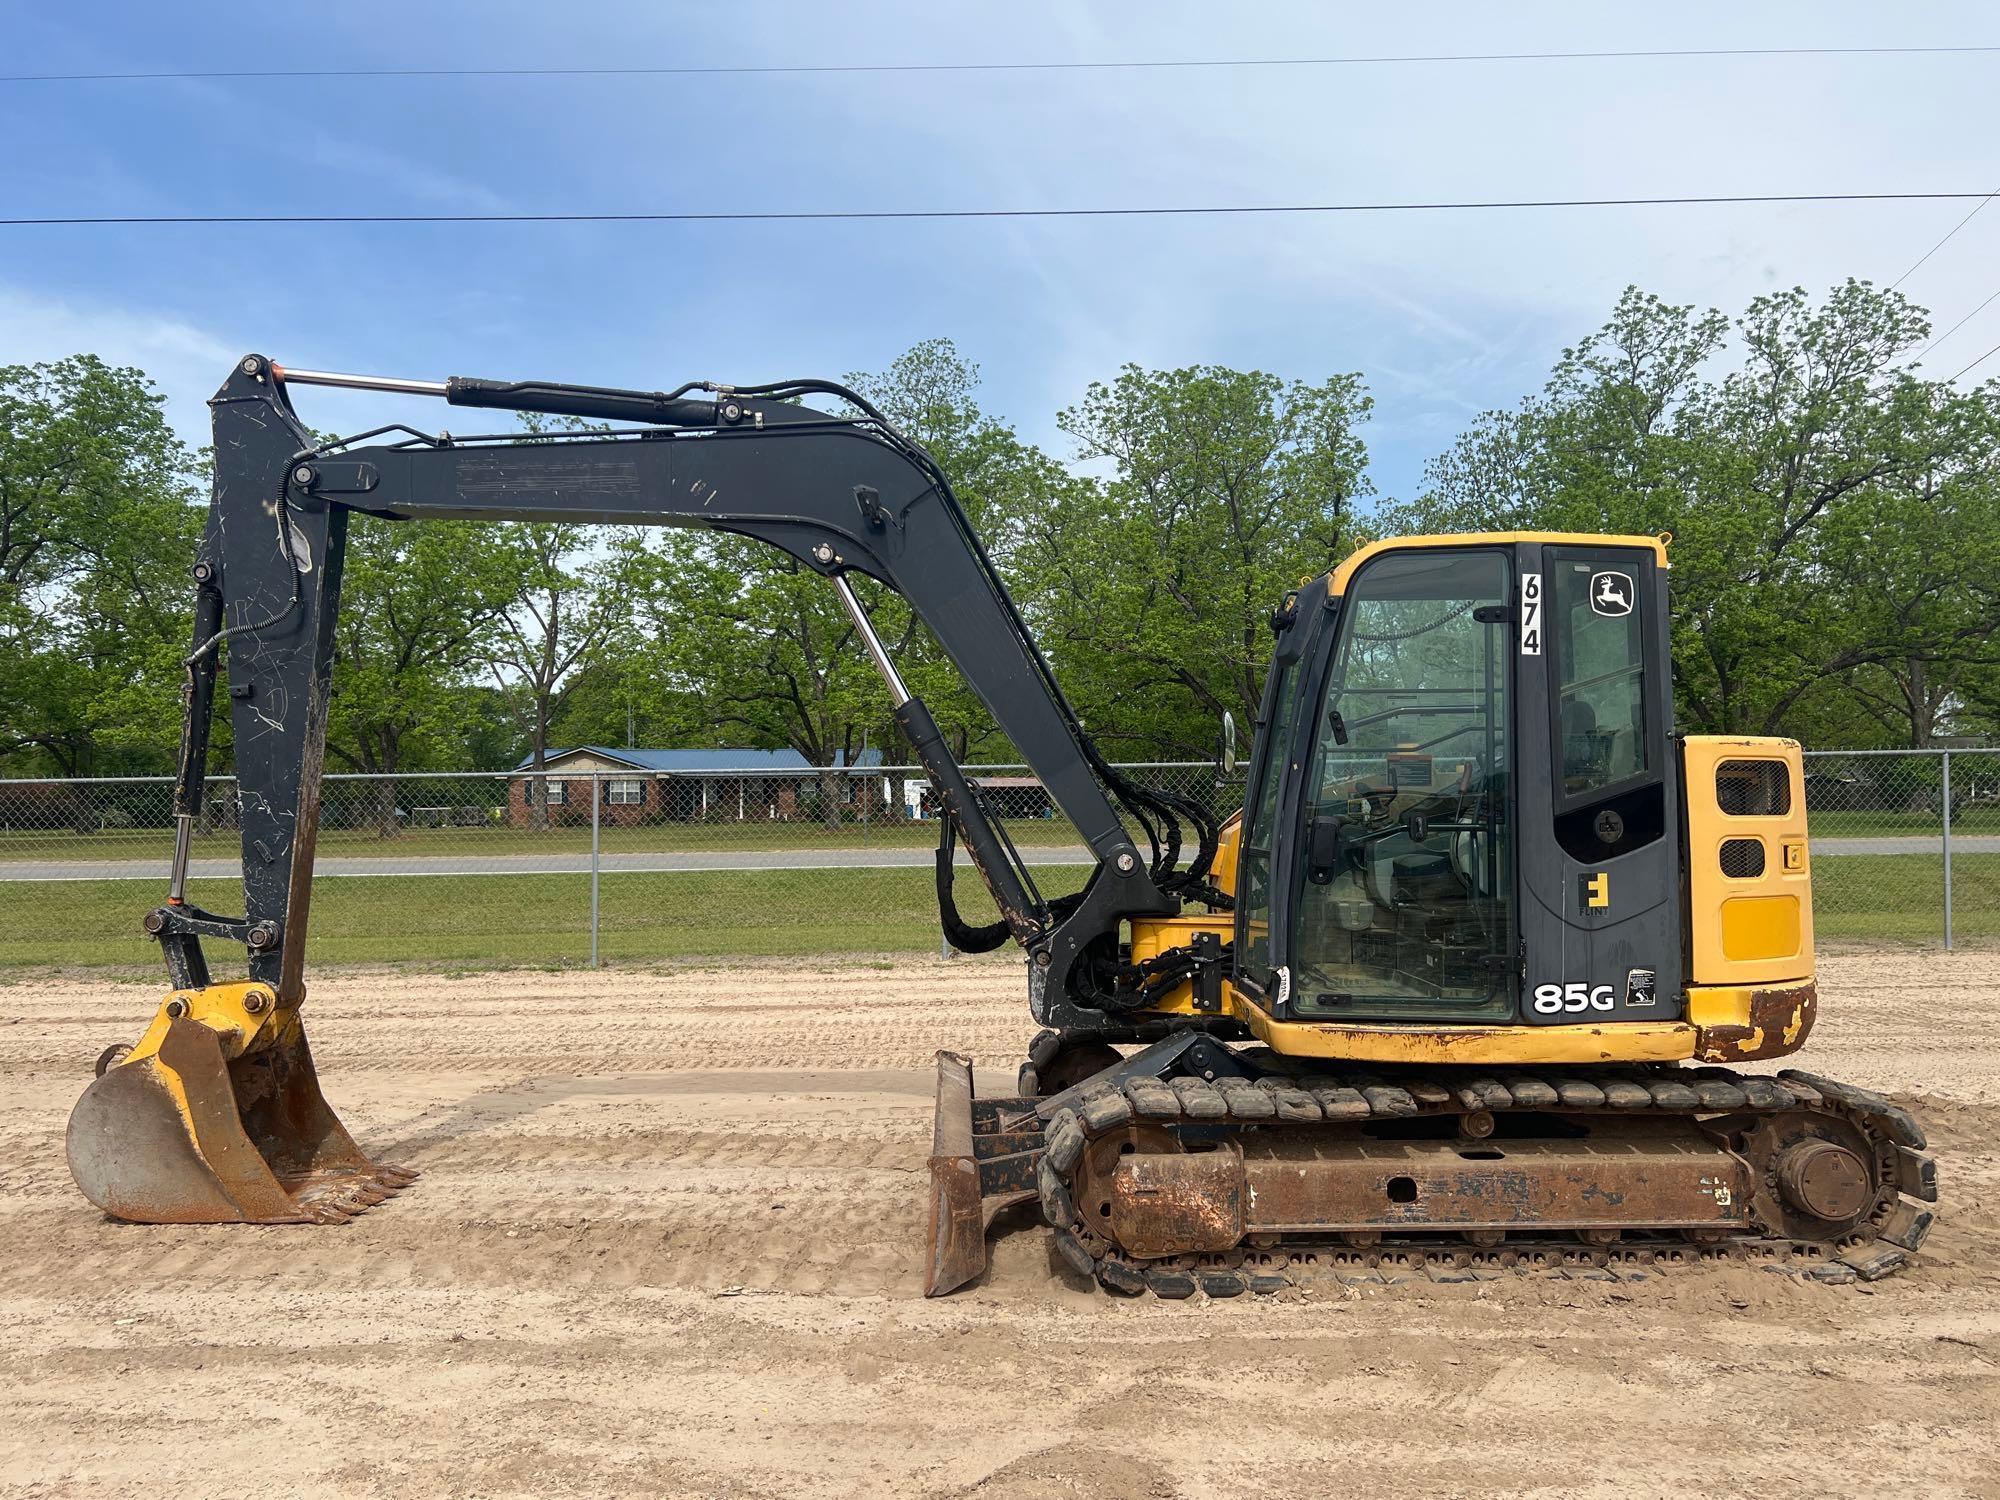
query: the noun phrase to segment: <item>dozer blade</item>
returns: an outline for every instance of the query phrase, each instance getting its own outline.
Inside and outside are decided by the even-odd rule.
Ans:
[[[981,1276],[988,1264],[987,1235],[1001,1210],[1037,1197],[1034,1171],[1042,1150],[1042,1130],[1032,1100],[1010,1099],[975,1101],[971,1060],[950,1051],[938,1052],[933,1148],[929,1161],[929,1226],[924,1293],[927,1297],[947,1294]]]
[[[323,1098],[296,1010],[275,1011],[248,1032],[256,1048],[231,1059],[226,1053],[247,1035],[243,1027],[216,1029],[218,1005],[190,1006],[196,996],[176,996],[127,1060],[110,1068],[87,1089],[72,1112],[65,1143],[72,1175],[88,1200],[115,1218],[144,1223],[341,1223],[407,1186],[417,1173],[374,1163],[360,1151]]]
[[[924,1292],[927,1297],[949,1292],[976,1278],[986,1269],[987,1259],[977,1163],[973,1154],[972,1096],[973,1086],[970,1060],[942,1050],[937,1056],[937,1092],[932,1155],[929,1160],[930,1178],[929,1252]]]

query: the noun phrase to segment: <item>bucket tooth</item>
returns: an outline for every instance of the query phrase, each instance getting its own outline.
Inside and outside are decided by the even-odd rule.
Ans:
[[[71,1172],[87,1199],[112,1217],[143,1223],[342,1223],[415,1181],[414,1171],[376,1164],[360,1151],[322,1095],[296,1008],[278,1007],[267,987],[223,984],[173,996],[137,1047],[95,1080],[72,1110],[66,1143]]]

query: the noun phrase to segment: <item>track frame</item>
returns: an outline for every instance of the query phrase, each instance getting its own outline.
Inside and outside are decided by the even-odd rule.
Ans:
[[[1750,1259],[1830,1282],[1879,1279],[1903,1266],[1928,1235],[1938,1186],[1921,1128],[1908,1113],[1874,1093],[1793,1069],[1769,1078],[1716,1067],[1629,1066],[1524,1070],[1324,1068],[1193,1032],[1162,1039],[1052,1098],[974,1099],[969,1061],[940,1053],[939,1142],[932,1160],[935,1249],[939,1181],[957,1181],[959,1233],[948,1264],[934,1254],[925,1292],[934,1296],[976,1278],[986,1265],[984,1236],[1000,1213],[1022,1201],[1026,1169],[1058,1252],[1073,1269],[1115,1293],[1183,1297],[1270,1293],[1322,1273],[1376,1280],[1413,1273],[1453,1281],[1537,1268],[1611,1274],[1614,1268]],[[1418,1142],[1459,1163],[1396,1213],[1386,1205],[1396,1157],[1423,1160]],[[1293,1201],[1319,1205],[1319,1217],[1246,1212],[1243,1201],[1286,1181],[1286,1162],[1316,1164],[1294,1183]],[[1480,1141],[1494,1141],[1528,1171],[1472,1166]],[[1798,1186],[1802,1160],[1813,1168],[1819,1197]],[[1842,1165],[1855,1182],[1827,1184],[1827,1165]],[[1600,1170],[1591,1168],[1592,1150],[1560,1144],[1597,1139]],[[1177,1183],[1159,1175],[1178,1159],[1188,1163]],[[1356,1211],[1372,1189],[1379,1201],[1368,1217]],[[975,1188],[980,1240],[970,1247]],[[1467,1194],[1488,1206],[1468,1212]]]

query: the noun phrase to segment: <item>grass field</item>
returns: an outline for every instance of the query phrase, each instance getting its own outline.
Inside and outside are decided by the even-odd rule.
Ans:
[[[1816,861],[1812,867],[1816,932],[1823,938],[1932,945],[1942,941],[1943,857],[1929,853],[1828,858]],[[1954,936],[1962,944],[1990,943],[2000,938],[2000,854],[1956,854],[1952,860]]]
[[[684,853],[730,850],[816,850],[858,848],[924,848],[936,845],[936,822],[848,822],[835,829],[813,820],[732,823],[666,823],[632,827],[604,826],[600,845],[606,853]],[[394,858],[456,855],[585,854],[591,845],[588,825],[536,831],[510,827],[407,827],[386,840],[374,828],[321,828],[320,855]],[[163,827],[80,833],[58,830],[0,830],[0,862],[35,860],[167,861],[172,833]],[[1829,811],[1810,814],[1810,833],[1817,838],[1938,836],[1942,828],[1936,814],[1882,811]],[[1007,819],[1006,831],[1023,848],[1073,847],[1082,842],[1067,819]],[[1984,804],[1960,810],[1953,820],[1955,834],[2000,833],[2000,808]],[[237,833],[226,830],[195,839],[195,857],[232,858],[240,852]]]
[[[731,823],[668,823],[629,827],[606,825],[601,831],[601,846],[606,853],[669,853],[732,850],[935,847],[938,834],[936,821],[850,822],[832,829],[815,820]],[[540,831],[502,826],[463,828],[406,828],[387,840],[374,829],[322,828],[317,841],[320,856],[418,857],[422,856],[587,853],[592,845],[588,823],[581,827],[558,827]],[[163,827],[80,833],[57,830],[0,831],[0,860],[49,860],[166,861],[172,849],[172,833]],[[1067,819],[1005,819],[1007,832],[1020,847],[1069,847],[1083,842]],[[234,830],[202,836],[193,841],[194,857],[236,858],[241,848]]]
[[[602,877],[600,952],[605,961],[934,952],[938,935],[931,871],[915,868],[836,871],[618,872]],[[315,887],[311,951],[317,963],[395,962],[474,967],[583,964],[590,956],[588,875],[326,878]],[[144,966],[158,961],[154,947],[139,933],[138,920],[163,894],[157,880],[20,883],[0,908],[0,966]],[[1827,940],[1932,946],[1941,939],[1942,860],[1914,854],[1824,859],[1814,870],[1816,931]],[[1965,854],[1954,858],[1955,928],[1959,942],[2000,940],[2000,854]],[[236,911],[242,898],[233,882],[194,882],[192,899],[215,910]],[[1035,872],[1046,894],[1073,891],[1088,872],[1081,866],[1044,866]],[[967,871],[958,883],[959,899],[971,920],[991,920],[992,910],[976,878]]]
[[[601,881],[600,955],[610,961],[709,956],[772,956],[936,951],[938,932],[932,871],[912,868],[839,871],[642,872],[607,875]],[[311,952],[315,963],[406,962],[498,966],[584,963],[589,958],[589,876],[539,874],[457,879],[430,877],[330,878],[316,883],[311,918]],[[157,963],[157,949],[139,930],[139,919],[163,894],[159,880],[22,883],[0,912],[0,965],[125,966]],[[230,882],[191,882],[190,899],[214,911],[241,910],[241,889]],[[995,913],[976,877],[968,871],[957,884],[958,899],[969,921],[991,921]],[[1034,872],[1045,895],[1074,891],[1088,872],[1084,867],[1056,866]]]
[[[1817,838],[1900,836],[1927,836],[1935,838],[1941,836],[1941,816],[1937,811],[1920,812],[1875,810],[1812,811],[1808,818],[1810,835]],[[1957,808],[1954,813],[1953,834],[2000,834],[2000,808],[1983,803],[1977,806]]]

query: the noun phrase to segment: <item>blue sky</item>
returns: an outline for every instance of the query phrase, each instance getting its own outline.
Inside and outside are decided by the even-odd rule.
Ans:
[[[46,359],[85,349],[153,372],[190,437],[206,432],[202,403],[238,352],[255,349],[296,365],[440,378],[454,373],[668,387],[695,375],[742,381],[878,369],[915,340],[947,334],[983,366],[985,404],[1061,454],[1055,411],[1122,364],[1230,363],[1308,379],[1358,369],[1379,403],[1368,435],[1377,487],[1400,496],[1475,414],[1537,388],[1561,347],[1598,325],[1625,283],[1734,311],[1757,292],[1798,283],[1818,291],[1849,274],[1891,282],[1966,211],[1965,203],[1200,220],[569,226],[120,227],[0,229],[0,361]],[[564,79],[412,79],[0,84],[0,182],[8,214],[971,207],[2000,188],[2000,53],[1954,57],[1601,61],[1153,72]],[[15,6],[0,13],[0,72],[258,68],[1013,61],[1646,48],[2000,43],[2000,21],[1983,5],[1682,5],[1673,8],[1263,5],[550,5],[426,2],[305,7]],[[1905,284],[1947,326],[2000,285],[2000,204],[1995,204]],[[314,425],[350,429],[394,414],[445,426],[439,409],[315,391],[300,403]],[[1946,374],[2000,340],[2000,301],[1936,352]]]

